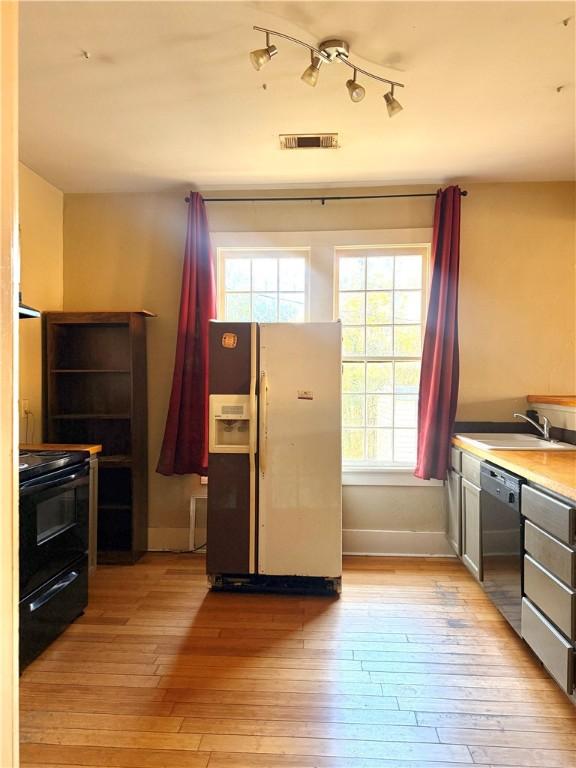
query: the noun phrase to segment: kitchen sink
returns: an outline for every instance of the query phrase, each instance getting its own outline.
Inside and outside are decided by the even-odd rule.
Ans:
[[[561,442],[552,442],[544,440],[535,435],[515,433],[465,433],[456,435],[459,439],[463,441],[484,449],[495,450],[570,451],[576,451],[576,445],[573,445]]]

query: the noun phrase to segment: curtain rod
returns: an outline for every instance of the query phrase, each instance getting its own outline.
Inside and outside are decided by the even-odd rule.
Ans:
[[[241,198],[203,198],[205,202],[226,202],[230,203],[243,202],[305,202],[320,201],[323,206],[326,201],[357,200],[374,199],[406,198],[417,197],[437,197],[434,191],[429,193],[411,193],[391,194],[369,195],[355,195],[333,196],[327,195],[321,196],[299,197],[269,197]],[[467,196],[468,192],[464,189],[461,193],[462,196]],[[186,197],[184,201],[189,202],[190,198]]]

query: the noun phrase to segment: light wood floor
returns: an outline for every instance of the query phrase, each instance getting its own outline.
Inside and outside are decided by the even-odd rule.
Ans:
[[[150,555],[134,567],[100,567],[94,581],[89,610],[23,674],[21,685],[22,764],[29,767],[172,768],[460,768],[471,765],[576,768],[576,711],[494,609],[464,568],[452,559],[347,558],[342,598],[222,594],[207,593],[203,558],[189,555]]]

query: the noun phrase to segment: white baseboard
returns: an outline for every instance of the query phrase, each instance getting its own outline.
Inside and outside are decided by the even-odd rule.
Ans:
[[[393,531],[377,530],[343,529],[343,553],[349,555],[398,556],[420,556],[455,557],[454,553],[448,542],[445,532],[441,531]]]
[[[362,529],[343,529],[343,550],[346,555],[367,555],[382,556],[386,555],[403,556],[455,556],[443,532],[366,530]],[[189,528],[165,528],[155,527],[148,530],[148,551],[189,551]]]

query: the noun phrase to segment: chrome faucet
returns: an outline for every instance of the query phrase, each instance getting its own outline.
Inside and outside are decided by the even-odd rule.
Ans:
[[[543,424],[541,425],[529,417],[523,414],[518,413],[514,413],[513,416],[515,418],[519,418],[523,419],[531,424],[538,429],[539,432],[543,435],[543,439],[550,442],[557,442],[550,438],[550,430],[551,424],[548,418],[544,416],[542,418]]]

